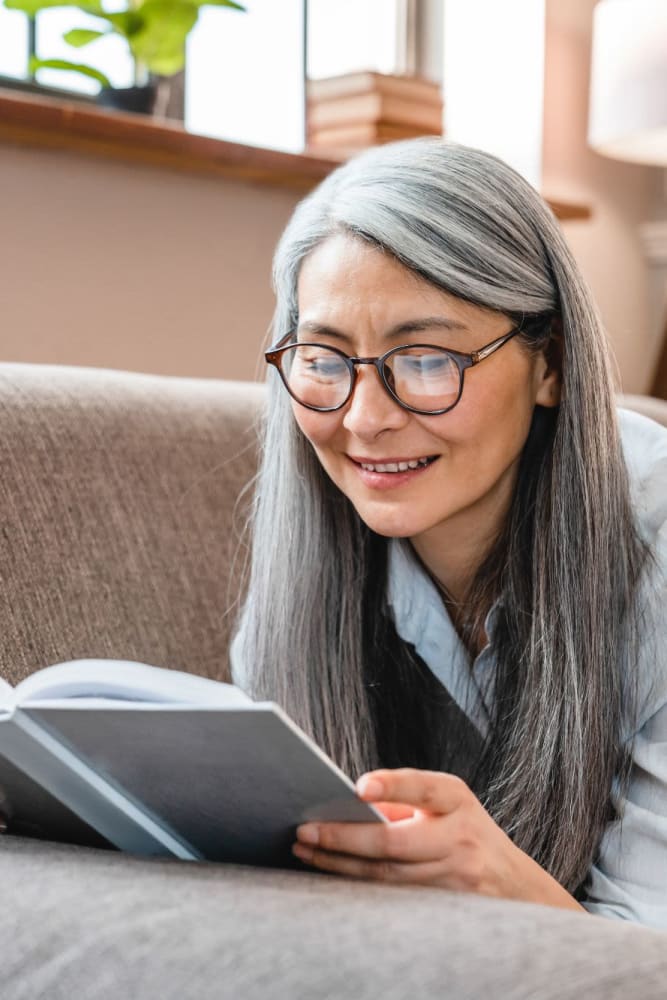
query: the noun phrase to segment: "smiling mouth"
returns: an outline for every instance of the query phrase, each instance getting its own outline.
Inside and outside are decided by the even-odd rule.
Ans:
[[[351,459],[362,468],[367,471],[379,473],[395,473],[412,471],[425,468],[434,462],[438,456],[426,456],[421,458],[394,462],[393,461],[373,463]]]

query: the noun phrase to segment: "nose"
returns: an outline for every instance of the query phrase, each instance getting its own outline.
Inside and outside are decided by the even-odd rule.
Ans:
[[[388,393],[376,369],[371,365],[359,365],[352,395],[345,408],[343,426],[351,433],[362,440],[372,440],[386,430],[396,430],[402,428],[410,420],[410,413],[401,407]]]

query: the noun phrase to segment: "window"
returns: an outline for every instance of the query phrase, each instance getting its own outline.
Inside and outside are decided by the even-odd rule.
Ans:
[[[25,77],[27,68],[28,38],[28,19],[20,12],[0,9],[0,75],[8,77],[21,78]]]
[[[334,0],[308,0],[308,76],[315,79],[364,70],[371,70],[384,73],[396,73],[401,61],[399,49],[403,37],[400,21],[404,9],[401,0]]]
[[[501,5],[490,5],[484,0],[447,0],[444,21],[444,60],[445,122],[447,135],[455,141],[482,148],[504,159],[537,187],[541,185],[542,129],[544,97],[545,24],[546,0],[507,0]],[[478,31],[483,18],[485,31]]]
[[[185,125],[192,131],[252,145],[265,146],[299,152],[304,146],[303,127],[303,0],[246,0],[247,11],[243,14],[221,8],[204,8],[188,42],[187,55]]]
[[[97,19],[73,8],[59,8],[41,12],[37,19],[36,42],[36,53],[39,58],[60,58],[75,62],[89,63],[107,75],[114,87],[127,87],[133,84],[133,63],[123,39],[119,36],[111,35],[107,38],[101,39],[80,50],[74,49],[63,41],[62,35],[73,27],[99,29],[100,23]],[[99,91],[99,85],[96,81],[76,73],[65,73],[55,70],[43,69],[38,71],[37,80],[47,86],[67,88],[72,91],[94,95]],[[107,9],[113,9],[110,4]]]
[[[112,36],[94,43],[89,50],[84,49],[79,52],[66,44],[62,38],[63,33],[74,27],[80,28],[99,28],[99,21],[81,11],[69,7],[42,11],[36,18],[35,41],[35,52],[41,58],[62,58],[71,61],[89,62],[108,76],[115,87],[131,86],[133,73],[132,61],[121,38]],[[22,79],[28,78],[28,63],[30,48],[28,18],[21,12],[0,8],[0,76]],[[37,73],[37,83],[71,92],[95,95],[100,86],[93,80],[78,74],[42,69]]]
[[[400,52],[405,35],[402,24],[410,0],[245,0],[246,14],[223,8],[204,7],[188,40],[185,91],[185,125],[191,131],[248,144],[299,152],[304,146],[304,30],[308,30],[308,76],[319,78],[367,69],[395,73],[402,65]],[[133,64],[122,38],[112,35],[78,51],[63,42],[62,34],[73,27],[99,28],[99,21],[78,10],[66,7],[43,11],[37,16],[36,47],[37,56],[90,63],[104,72],[116,88],[133,84]],[[21,13],[0,8],[0,75],[27,78],[28,59],[28,19]],[[98,82],[78,74],[42,69],[36,76],[39,84],[93,96],[99,89]],[[107,0],[106,10],[126,8],[122,0]]]

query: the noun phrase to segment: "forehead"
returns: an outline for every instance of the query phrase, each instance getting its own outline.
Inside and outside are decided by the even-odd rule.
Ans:
[[[424,294],[447,295],[406,267],[390,254],[358,237],[347,234],[335,234],[315,247],[302,263],[298,286],[299,300],[308,300],[312,294],[318,296],[324,293],[333,295],[352,294],[372,296],[377,288],[390,284],[395,289],[408,294]]]
[[[302,262],[298,284],[299,322],[311,321],[335,323],[352,323],[363,316],[379,326],[413,318],[417,315],[443,315],[462,325],[479,324],[481,318],[493,316],[493,311],[467,302],[439,288],[402,264],[392,255],[358,237],[347,234],[335,234],[319,244]]]

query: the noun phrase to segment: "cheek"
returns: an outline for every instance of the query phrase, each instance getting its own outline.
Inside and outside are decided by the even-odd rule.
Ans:
[[[312,411],[293,402],[292,409],[295,421],[304,435],[315,448],[325,448],[329,442],[333,439],[341,424],[341,416],[337,413],[325,414]]]
[[[490,461],[497,452],[501,465],[504,457],[511,458],[522,448],[530,427],[534,406],[530,379],[506,379],[501,371],[496,371],[491,377],[471,379],[465,384],[460,402],[452,411],[439,417],[418,417],[419,421],[437,438],[441,438],[452,458],[465,459],[472,464],[468,469],[471,476],[484,475],[484,468],[476,468],[477,462]]]

